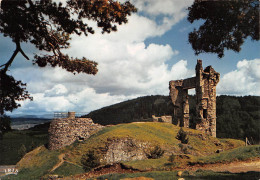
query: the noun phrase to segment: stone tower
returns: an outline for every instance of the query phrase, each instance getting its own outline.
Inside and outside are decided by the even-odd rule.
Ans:
[[[195,69],[196,71],[196,77],[194,77],[182,80],[170,81],[169,85],[170,93],[171,98],[174,106],[174,118],[173,116],[174,121],[178,123],[181,127],[189,127],[189,110],[188,93],[188,89],[192,89],[195,88],[196,94],[196,129],[203,131],[207,134],[212,135],[210,136],[216,137],[216,86],[219,82],[220,74],[217,72],[210,66],[206,67],[203,71],[202,60],[197,60],[197,64]]]

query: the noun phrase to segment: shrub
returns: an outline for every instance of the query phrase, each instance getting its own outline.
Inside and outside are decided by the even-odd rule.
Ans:
[[[193,149],[192,146],[190,146],[186,144],[180,144],[182,143],[178,144],[178,145],[181,149],[181,151],[185,154],[190,154],[190,149]]]
[[[157,145],[158,146],[153,147],[155,148],[153,149],[148,153],[146,155],[148,159],[157,159],[163,156],[163,155],[165,151],[161,149],[161,147]]]
[[[173,163],[175,160],[176,156],[173,154],[171,154],[168,159],[169,162]]]
[[[187,144],[189,140],[187,132],[185,132],[181,127],[177,134],[176,139],[180,140],[182,142],[180,143]]]
[[[86,171],[90,171],[91,169],[96,167],[100,165],[100,159],[98,155],[92,150],[91,150],[86,153],[86,154],[82,156],[81,161],[82,166],[83,164],[83,169]]]

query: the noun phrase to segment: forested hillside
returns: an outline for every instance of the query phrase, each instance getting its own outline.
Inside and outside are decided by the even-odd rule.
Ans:
[[[219,137],[236,138],[243,139],[247,136],[251,142],[258,143],[260,142],[260,96],[246,96],[242,97],[226,96],[218,96],[217,99],[217,136]]]
[[[152,115],[160,116],[165,115],[171,115],[173,111],[173,106],[169,97],[167,96],[162,96],[159,95],[155,96],[149,96],[141,97],[123,102],[117,104],[102,108],[103,109],[92,111],[86,116],[92,118],[95,123],[98,123],[104,125],[111,124],[128,123],[136,121],[146,121],[144,120],[152,117]]]
[[[260,96],[249,96],[239,97],[222,95],[217,97],[217,137],[228,138],[245,139],[246,136],[254,143],[259,143],[260,139],[259,135],[260,133]],[[104,124],[102,125],[112,124],[127,123],[135,121],[145,121],[153,115],[159,116],[166,115],[172,115],[173,111],[173,106],[169,97],[170,96],[162,96],[159,95],[155,96],[150,96],[140,97],[136,99],[130,100],[110,106],[94,111],[93,111],[86,116],[92,118],[95,123]],[[195,96],[189,96],[191,127],[194,126],[193,122],[195,118]]]

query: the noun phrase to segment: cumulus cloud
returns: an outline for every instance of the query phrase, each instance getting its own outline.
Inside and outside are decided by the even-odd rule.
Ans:
[[[187,9],[193,2],[193,0],[184,0],[186,1],[180,0],[166,0],[162,1],[154,0],[132,0],[132,1],[138,9],[140,11],[152,18],[156,19],[157,17],[157,21],[161,25],[157,27],[163,32],[168,31],[173,25],[177,23],[184,18],[187,14]]]
[[[52,89],[48,90],[45,91],[45,97],[61,96],[66,95],[68,92],[67,88],[63,85],[62,84],[59,84],[55,85]]]
[[[155,64],[144,61],[147,68],[138,69],[142,66],[133,66],[130,71],[132,74],[124,73],[130,65],[112,64],[110,68],[108,64],[106,64],[106,68],[116,72],[112,76],[110,71],[104,71],[98,76],[93,77],[83,74],[74,75],[60,68],[53,68],[49,67],[42,69],[38,69],[33,67],[23,68],[18,68],[14,70],[12,75],[16,77],[20,77],[24,71],[29,71],[34,74],[38,73],[37,78],[27,76],[27,80],[28,90],[34,98],[33,102],[28,101],[22,102],[22,107],[18,109],[24,113],[35,112],[44,112],[63,111],[74,110],[78,112],[88,112],[102,107],[120,102],[140,96],[161,94],[168,95],[168,82],[173,79],[177,79],[186,78],[191,76],[195,73],[187,68],[187,61],[181,60],[170,68],[163,62]],[[117,68],[113,69],[114,65]],[[167,58],[164,59],[166,62]]]
[[[184,0],[186,1],[180,0],[173,0],[175,1],[169,0],[160,1],[156,0],[133,0],[130,2],[133,2],[140,12],[141,11],[142,11],[149,14],[150,15],[156,16],[161,15],[172,15],[180,13],[193,3],[193,0]]]
[[[218,86],[217,87],[217,91],[219,94],[240,95],[260,95],[260,70],[259,72],[260,66],[260,59],[248,60],[244,59],[244,60],[238,62],[237,65],[237,69],[226,74],[222,77]]]

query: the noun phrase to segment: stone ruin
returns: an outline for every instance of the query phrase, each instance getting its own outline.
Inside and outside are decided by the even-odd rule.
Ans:
[[[203,131],[207,134],[216,137],[216,86],[219,82],[220,74],[217,72],[210,66],[206,67],[203,71],[202,60],[197,60],[197,64],[195,69],[196,73],[196,77],[188,78],[189,79],[171,81],[169,82],[170,96],[174,106],[174,115],[173,119],[178,122],[179,126],[190,128],[189,115],[189,107],[188,94],[188,90],[195,88],[196,96],[196,116],[195,129]]]
[[[97,132],[103,128],[104,126],[97,124],[93,123],[92,119],[88,118],[76,118],[75,116],[75,112],[68,112],[66,117],[54,118],[51,122],[48,132],[49,134],[49,138],[48,149],[52,150],[56,150],[68,145],[72,144],[76,140],[80,141],[84,140],[88,138],[93,134]]]
[[[172,116],[168,116],[170,115],[166,116],[163,116],[157,117],[154,115],[152,115],[152,122],[161,122],[168,123],[172,124]]]

